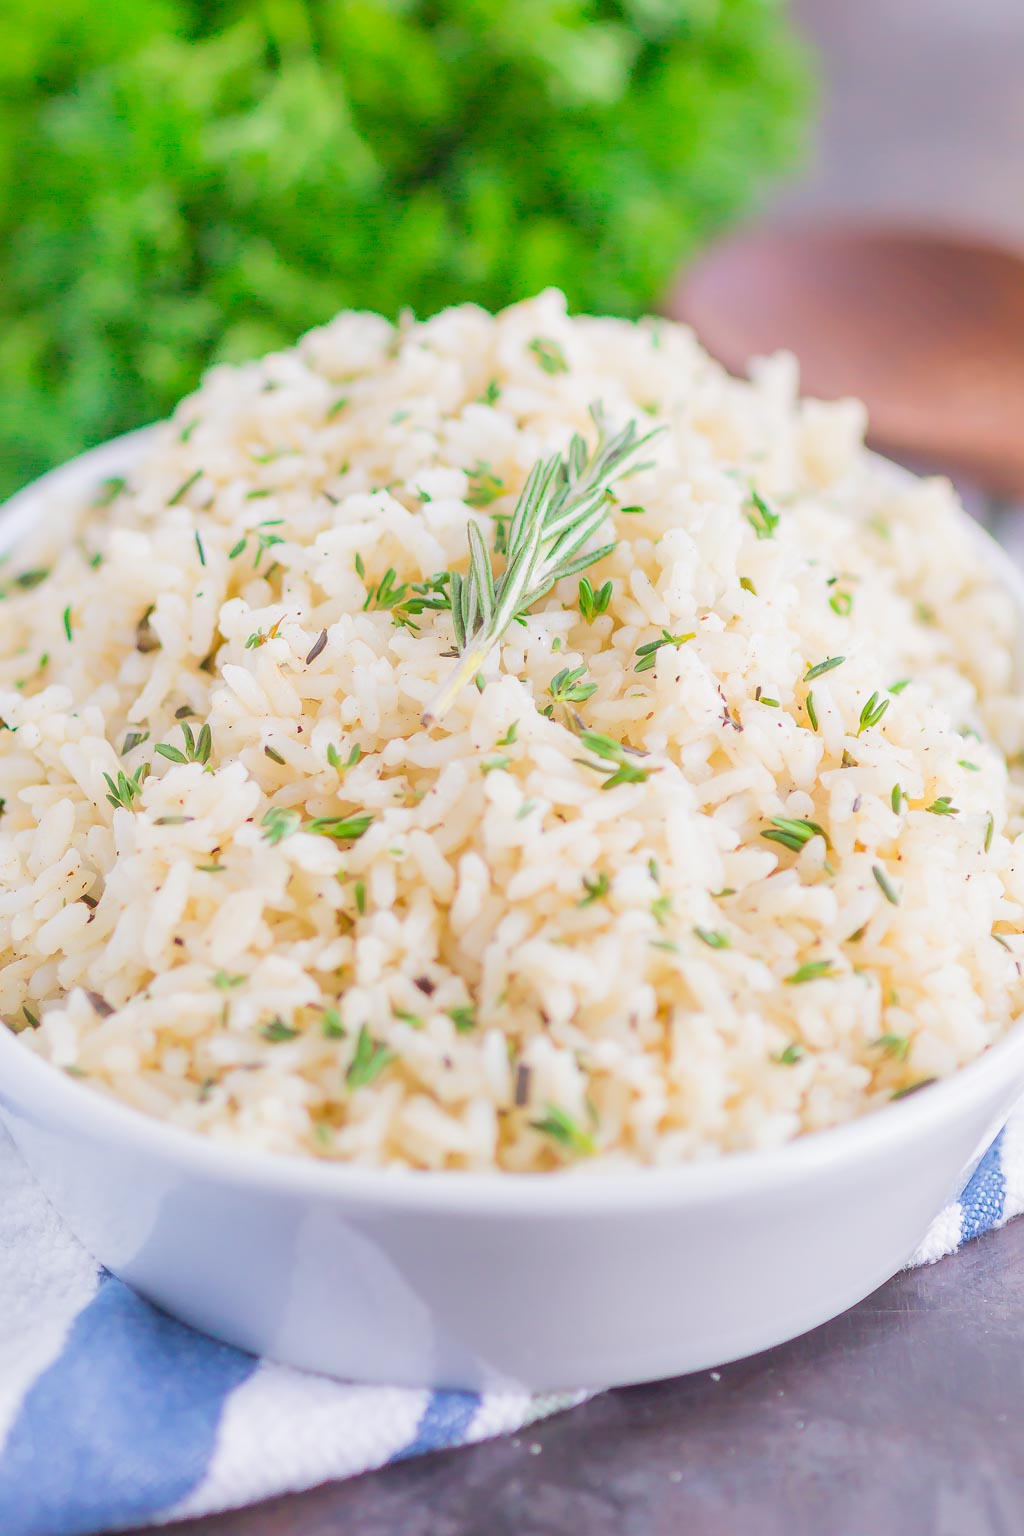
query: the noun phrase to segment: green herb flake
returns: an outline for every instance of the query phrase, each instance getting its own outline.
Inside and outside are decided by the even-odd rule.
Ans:
[[[984,850],[986,853],[990,852],[994,833],[994,816],[990,811],[987,815],[986,828],[984,840]]]
[[[128,482],[122,477],[114,476],[101,481],[91,503],[92,507],[98,509],[110,506],[126,488]]]
[[[833,670],[843,664],[846,658],[842,656],[829,658],[808,668],[803,680],[809,682]]]
[[[757,595],[755,586],[752,580],[747,577],[740,577],[739,584],[742,589],[755,596]]]
[[[589,578],[580,579],[578,604],[581,615],[587,624],[592,624],[595,619],[606,612],[613,594],[613,584],[611,580],[606,581],[596,592]]]
[[[853,594],[847,591],[841,591],[832,594],[829,599],[829,605],[833,612],[842,617],[848,617],[852,611],[853,601]]]
[[[892,905],[897,907],[900,903],[899,896],[890,882],[881,866],[875,864],[872,868],[872,874],[884,897]]]
[[[322,817],[311,820],[308,824],[307,831],[331,838],[337,841],[355,841],[362,837],[370,827],[374,819],[372,815],[366,813],[341,817]]]
[[[640,658],[634,669],[638,673],[654,668],[658,651],[665,646],[670,646],[677,649],[696,637],[695,632],[691,632],[679,635],[673,635],[667,630],[663,630],[661,637],[640,647],[635,651],[635,655]]]
[[[542,711],[547,715],[551,715],[556,705],[567,705],[586,701],[596,692],[598,684],[591,682],[581,682],[587,671],[587,664],[585,663],[573,669],[564,668],[555,675],[548,686],[548,692],[553,702]]]
[[[889,1033],[885,1033],[871,1043],[872,1048],[878,1049],[897,1060],[904,1061],[908,1058],[912,1043],[911,1036]]]
[[[365,882],[360,880],[355,882],[354,889],[354,898],[357,911],[360,916],[366,915],[367,907],[367,895]]]
[[[576,1156],[592,1156],[597,1151],[593,1137],[579,1125],[577,1121],[564,1110],[551,1104],[546,1104],[543,1118],[530,1122],[532,1128],[554,1140],[566,1151]]]
[[[394,1017],[401,1022],[405,1023],[410,1027],[419,1030],[425,1028],[425,1021],[423,1017],[412,1012],[396,1008],[394,1011]]]
[[[770,828],[762,830],[760,835],[767,840],[778,843],[794,852],[799,852],[814,836],[820,836],[825,840],[826,846],[831,846],[827,833],[818,823],[807,820],[772,816]]]
[[[501,747],[511,746],[516,743],[518,726],[518,721],[513,721],[504,735],[495,742],[496,746]]]
[[[14,584],[23,590],[31,590],[37,587],[48,578],[51,573],[48,568],[34,568],[22,572],[14,577]]]
[[[63,610],[62,620],[64,631],[68,642],[72,642],[73,636],[71,610],[70,605]]]
[[[887,711],[891,700],[885,699],[880,701],[879,694],[875,691],[861,709],[856,736],[878,724]]]
[[[263,1038],[272,1043],[283,1043],[298,1037],[299,1031],[286,1023],[280,1016],[275,1016],[269,1023],[262,1028],[260,1032]]]
[[[126,756],[138,746],[148,740],[150,734],[148,730],[141,731],[135,730],[129,730],[125,737],[121,750],[121,755]]]
[[[964,769],[971,772],[980,772],[980,766],[972,761],[962,759],[958,761],[958,765]]]
[[[344,1038],[346,1033],[341,1021],[339,1010],[333,1006],[323,1008],[321,1023],[322,1032],[325,1037],[333,1039]]]
[[[569,372],[569,366],[560,345],[549,337],[535,337],[528,345],[527,350],[533,354],[542,370],[549,375],[553,375]]]
[[[246,974],[231,974],[222,969],[218,969],[211,978],[212,985],[220,990],[232,990],[244,984],[247,979]]]
[[[911,1083],[893,1092],[892,1096],[892,1100],[899,1100],[907,1097],[926,1087],[931,1085],[938,1080],[933,1077],[926,1077]]]
[[[190,475],[177,489],[169,499],[167,503],[168,507],[177,505],[202,476],[203,471],[200,467]]]
[[[805,1047],[799,1041],[792,1041],[783,1050],[774,1054],[772,1059],[779,1064],[786,1065],[794,1065],[806,1055]]]
[[[801,965],[790,975],[783,979],[787,985],[800,985],[818,979],[829,977],[833,972],[833,961],[829,960],[808,961]]]
[[[894,813],[899,815],[907,802],[901,787],[898,783],[893,785],[891,796],[891,806]]]
[[[485,775],[495,771],[506,771],[510,766],[512,759],[506,755],[500,755],[493,758],[481,761],[481,772]]]
[[[198,529],[194,533],[194,539],[199,559],[201,566],[205,567],[207,563],[206,559],[205,550]]]
[[[925,808],[930,813],[941,816],[957,816],[960,810],[951,804],[951,797],[942,795]]]
[[[656,923],[661,927],[665,926],[671,911],[671,898],[667,895],[662,895],[652,900],[650,909]]]
[[[505,494],[506,487],[503,481],[493,473],[489,465],[479,462],[467,473],[468,485],[465,501],[468,505],[476,509],[483,509]]]
[[[586,908],[604,899],[610,890],[610,879],[607,872],[602,871],[596,876],[584,875],[582,879],[585,895],[575,904],[580,908]]]
[[[602,761],[597,762],[581,759],[574,760],[580,765],[606,775],[602,786],[602,790],[609,790],[620,784],[645,782],[652,772],[659,771],[655,768],[642,768],[636,765],[635,758],[648,755],[630,748],[599,732],[588,729],[580,733],[580,744]]]
[[[710,930],[695,925],[693,932],[700,941],[708,947],[717,950],[723,950],[730,947],[730,941],[727,935],[719,931]]]
[[[758,540],[772,539],[780,521],[779,515],[772,510],[756,489],[751,489],[749,501],[754,509],[746,514],[747,520],[753,529]]]
[[[285,758],[274,748],[268,744],[265,744],[263,750],[266,757],[279,765],[285,765]]]
[[[813,693],[809,691],[806,697],[805,704],[805,708],[813,731],[818,733],[819,723],[813,699]]]
[[[301,823],[301,814],[297,809],[278,806],[272,806],[266,812],[261,821],[264,837],[271,845],[276,845],[299,830]]]
[[[897,696],[903,692],[909,685],[912,680],[908,678],[905,678],[890,684],[887,691],[892,695]]]
[[[107,800],[115,808],[133,809],[135,801],[141,790],[144,781],[150,770],[150,763],[143,763],[131,778],[127,777],[122,770],[118,771],[116,781],[105,771],[103,776],[108,786]]]
[[[370,1085],[384,1069],[396,1059],[394,1053],[381,1043],[374,1041],[365,1025],[362,1025],[358,1034],[354,1056],[346,1072],[346,1081],[350,1089],[354,1090]]]
[[[178,764],[196,762],[208,766],[212,750],[212,733],[209,724],[204,724],[196,737],[186,721],[181,721],[184,744],[184,750],[165,743],[156,744],[154,750],[169,761]]]
[[[474,1030],[476,1026],[476,1019],[475,1010],[472,1006],[460,1005],[447,1010],[447,1015],[453,1022],[458,1033],[467,1033]]]

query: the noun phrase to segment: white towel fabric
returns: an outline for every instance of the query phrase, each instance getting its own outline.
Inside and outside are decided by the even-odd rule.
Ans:
[[[4,1536],[74,1536],[219,1511],[357,1473],[428,1450],[465,1444],[510,1431],[584,1399],[584,1392],[558,1396],[488,1395],[346,1385],[246,1356],[172,1321],[97,1267],[53,1212],[0,1129],[0,1530]],[[986,1155],[962,1196],[938,1216],[912,1262],[928,1263],[1024,1210],[1024,1104]]]

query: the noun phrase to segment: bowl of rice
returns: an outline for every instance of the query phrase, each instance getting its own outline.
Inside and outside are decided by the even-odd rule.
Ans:
[[[96,449],[13,498],[0,521],[0,1111],[24,1158],[97,1258],[174,1314],[236,1345],[341,1377],[418,1385],[570,1387],[637,1381],[718,1363],[792,1336],[850,1305],[899,1268],[1001,1122],[1024,1081],[1022,791],[1021,578],[941,481],[916,479],[866,452],[859,405],[801,400],[792,358],[756,360],[747,381],[727,376],[680,325],[570,317],[554,291],[494,316],[465,305],[421,323],[350,312],[259,363],[214,369],[169,421]]]

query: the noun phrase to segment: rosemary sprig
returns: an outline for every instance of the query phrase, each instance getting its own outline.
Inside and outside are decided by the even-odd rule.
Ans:
[[[520,619],[562,579],[587,569],[614,549],[614,541],[594,548],[583,548],[605,519],[610,484],[632,464],[636,451],[655,434],[639,437],[633,420],[612,436],[608,432],[599,406],[590,407],[598,438],[592,454],[581,436],[574,435],[567,453],[536,462],[517,504],[507,535],[507,561],[503,572],[495,579],[490,556],[477,524],[468,524],[470,568],[465,576],[453,571],[450,580],[450,602],[459,663],[422,716],[425,727],[444,717],[463,686],[477,675],[487,656],[510,624]]]

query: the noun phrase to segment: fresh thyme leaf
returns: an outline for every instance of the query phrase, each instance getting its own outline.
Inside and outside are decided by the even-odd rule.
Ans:
[[[615,740],[599,732],[588,729],[580,733],[580,743],[602,761],[596,763],[585,759],[575,759],[579,764],[606,775],[602,789],[609,790],[619,784],[644,782],[656,768],[641,768],[636,765],[635,758],[647,754],[631,751]]]
[[[596,592],[588,577],[583,577],[579,584],[579,607],[581,615],[588,624],[592,624],[595,618],[603,614],[608,608],[613,592],[613,584],[611,580],[606,581]]]
[[[46,568],[35,568],[23,572],[14,577],[14,584],[24,590],[31,590],[38,586],[50,576],[50,570]]]
[[[374,1041],[364,1024],[360,1029],[353,1058],[346,1072],[346,1081],[349,1087],[354,1090],[369,1085],[390,1064],[396,1059],[393,1052],[382,1044]]]
[[[98,509],[110,506],[125,489],[128,482],[122,477],[114,476],[101,481],[91,503],[92,507]]]
[[[829,976],[833,970],[833,962],[828,960],[806,962],[799,966],[796,971],[784,979],[788,985],[799,985],[817,979]]]
[[[531,352],[544,372],[550,375],[569,372],[569,368],[563,352],[559,344],[552,339],[544,337],[536,337],[528,345],[527,350]]]
[[[121,751],[121,756],[126,756],[139,745],[149,739],[150,731],[144,731],[130,730],[126,735]]]
[[[367,908],[366,886],[364,881],[360,880],[355,882],[353,890],[355,903],[357,911],[360,916],[365,915]]]
[[[875,880],[887,901],[894,906],[898,906],[900,902],[899,896],[889,881],[884,870],[879,865],[873,865],[872,872]]]
[[[329,407],[325,414],[325,420],[329,421],[334,419],[349,403],[349,397],[343,396],[336,399]]]
[[[659,927],[665,925],[671,912],[671,897],[667,895],[661,895],[651,902],[651,913]]]
[[[857,735],[879,723],[889,707],[891,700],[887,699],[879,701],[879,694],[875,691],[861,709],[857,731]]]
[[[821,836],[825,841],[827,846],[831,846],[827,833],[819,824],[805,819],[797,819],[775,816],[770,819],[772,824],[770,828],[763,830],[760,835],[767,840],[776,842],[795,852],[799,852],[806,843],[816,836]]]
[[[747,577],[741,577],[739,582],[741,589],[745,590],[756,597],[756,589],[751,579]]]
[[[373,817],[370,813],[339,818],[325,817],[312,819],[308,824],[308,831],[340,841],[348,840],[353,841],[363,836],[373,822]]]
[[[840,591],[831,595],[829,599],[829,606],[838,616],[848,617],[851,612],[853,604],[853,594],[847,591]]]
[[[243,553],[247,546],[247,536],[242,536],[231,548],[228,555],[229,560],[233,560]]]
[[[532,1127],[539,1132],[550,1137],[568,1152],[578,1156],[591,1156],[596,1152],[596,1146],[592,1136],[581,1127],[574,1118],[564,1110],[551,1104],[546,1104],[543,1118],[530,1122]]]
[[[747,513],[747,520],[753,528],[758,540],[772,539],[780,521],[779,514],[774,512],[756,490],[751,489],[749,500],[755,510]]]
[[[610,879],[606,871],[602,871],[595,877],[587,875],[582,877],[582,883],[586,894],[575,904],[581,908],[585,908],[603,899],[608,893],[610,889]]]
[[[802,679],[807,682],[825,674],[843,664],[845,657],[840,656],[827,659],[809,668]]]
[[[498,739],[495,744],[499,747],[505,747],[515,744],[517,737],[518,725],[518,721],[513,721],[506,732],[504,736]]]
[[[450,602],[459,664],[422,716],[426,727],[443,717],[465,684],[477,675],[487,655],[511,623],[523,617],[560,579],[579,573],[609,553],[615,544],[583,549],[607,517],[607,493],[612,481],[623,473],[647,438],[638,438],[635,421],[609,436],[599,407],[590,408],[598,434],[596,447],[590,454],[582,437],[575,435],[567,453],[536,462],[520,496],[508,530],[508,555],[504,571],[495,579],[485,542],[476,523],[468,523],[470,567],[465,577],[454,571],[450,577]]]
[[[912,1042],[910,1036],[901,1035],[890,1033],[885,1033],[872,1042],[872,1047],[880,1049],[897,1060],[906,1060],[909,1054]]]
[[[501,390],[496,378],[492,378],[488,383],[480,402],[492,406],[496,404],[501,394]]]
[[[341,774],[357,764],[362,759],[362,748],[357,744],[353,745],[346,760],[342,762],[340,755],[333,744],[329,744],[326,755],[328,764]]]
[[[478,461],[472,470],[467,471],[468,485],[465,501],[468,505],[476,509],[485,508],[505,493],[506,488],[503,481],[493,473],[489,465]]]
[[[695,631],[680,635],[673,635],[667,630],[663,630],[660,638],[636,649],[635,656],[642,658],[637,663],[634,669],[637,673],[652,669],[655,665],[658,651],[665,646],[670,646],[677,649],[695,637]]]
[[[341,1021],[339,1010],[333,1006],[328,1006],[323,1009],[321,1026],[324,1036],[328,1038],[345,1038],[346,1032]]]
[[[260,1030],[264,1039],[272,1043],[279,1043],[291,1040],[298,1036],[299,1031],[286,1023],[280,1016],[276,1016]]]
[[[208,765],[212,750],[212,732],[208,723],[203,725],[196,738],[187,722],[182,720],[181,725],[185,746],[183,751],[170,745],[161,743],[156,745],[154,750],[167,759],[177,764],[196,762]]]
[[[813,694],[809,691],[806,697],[805,704],[806,711],[813,731],[817,732],[819,728],[819,724],[813,700]]]
[[[71,611],[71,607],[69,606],[63,610],[62,621],[67,640],[70,644],[73,638]]]
[[[203,471],[200,467],[181,484],[168,500],[167,506],[175,506],[180,502],[191,488],[202,477]]]
[[[481,762],[481,772],[485,775],[494,771],[505,771],[510,766],[511,758],[506,755],[500,755],[492,759],[485,760]]]
[[[116,781],[105,771],[103,776],[108,786],[107,800],[115,808],[133,809],[135,801],[150,770],[150,763],[143,763],[129,779],[122,770],[118,771]]]
[[[891,794],[891,806],[894,813],[900,814],[903,808],[906,804],[906,798],[901,787],[898,783],[893,786]]]
[[[990,852],[993,838],[994,828],[994,816],[990,811],[987,815],[986,830],[984,840],[984,850],[986,853]]]
[[[942,816],[954,816],[959,814],[958,808],[952,805],[950,796],[940,796],[931,804],[925,808],[930,813]]]
[[[888,692],[893,695],[900,695],[910,683],[912,679],[906,678],[889,685]]]
[[[221,990],[232,990],[244,984],[247,979],[246,974],[231,974],[222,969],[218,969],[211,978],[212,985]]]
[[[273,845],[279,844],[282,840],[298,831],[301,824],[301,814],[297,809],[277,806],[272,806],[267,810],[261,821],[265,839]]]
[[[592,696],[598,685],[592,682],[583,683],[581,680],[587,671],[587,663],[573,669],[565,668],[558,672],[551,681],[547,689],[553,702],[544,709],[543,713],[550,716],[556,705],[584,702]]]
[[[719,931],[705,929],[701,927],[696,926],[692,929],[696,937],[709,948],[720,950],[730,948],[730,942],[728,936]]]
[[[968,771],[975,772],[980,772],[980,766],[972,761],[960,759],[957,764]]]
[[[284,765],[285,759],[278,751],[268,744],[265,744],[263,749],[266,756],[271,760],[280,765]]]
[[[447,1014],[454,1024],[458,1033],[467,1033],[476,1028],[476,1017],[474,1007],[467,1005],[460,1005],[447,1010]]]
[[[924,1088],[933,1084],[937,1079],[933,1077],[926,1077],[903,1087],[893,1092],[892,1099],[897,1100],[902,1099]]]
[[[194,533],[194,539],[201,566],[205,567],[207,562],[204,547],[198,529]]]
[[[803,1045],[799,1042],[793,1041],[782,1050],[773,1056],[773,1060],[782,1065],[792,1065],[799,1061],[806,1053]]]

